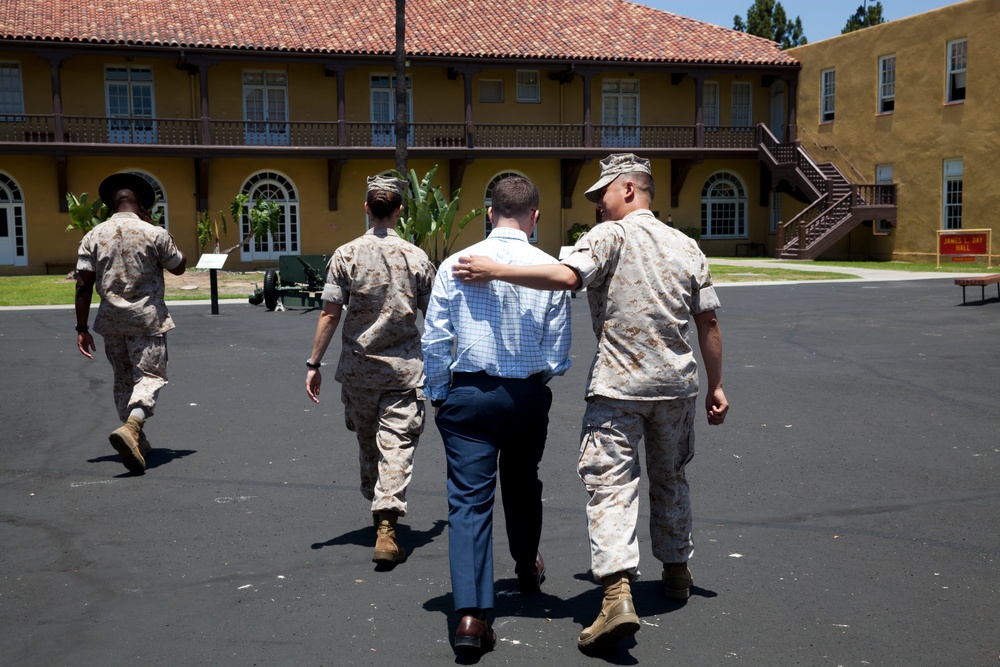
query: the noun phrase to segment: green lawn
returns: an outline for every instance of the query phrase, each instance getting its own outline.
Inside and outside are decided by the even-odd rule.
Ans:
[[[59,305],[74,304],[75,282],[61,275],[42,275],[40,276],[0,276],[0,306]],[[167,296],[168,300],[203,300],[209,298],[209,293],[204,290],[190,291],[168,290]],[[219,283],[219,299],[247,298],[249,291],[245,288],[231,288],[227,292],[225,283]],[[97,303],[99,299],[95,293],[92,303]]]
[[[885,262],[850,262],[784,261],[781,268],[763,268],[715,263],[711,268],[714,279],[719,283],[788,280],[813,280],[852,279],[851,274],[841,272],[801,271],[792,268],[797,264],[851,268],[906,271],[913,272],[958,272],[974,274],[987,273],[991,271],[981,264],[942,263],[942,267],[938,270],[933,263]],[[74,282],[62,276],[0,276],[0,306],[57,305],[74,303]],[[246,298],[251,289],[243,285],[227,285],[223,279],[219,281],[219,299]],[[184,291],[169,289],[167,295],[168,300],[203,300],[209,298],[207,290]],[[243,274],[244,281],[262,281],[261,274]],[[733,262],[767,258],[728,258],[720,258]]]

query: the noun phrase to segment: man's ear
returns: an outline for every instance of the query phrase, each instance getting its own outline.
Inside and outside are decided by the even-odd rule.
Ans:
[[[631,201],[634,197],[636,193],[636,187],[633,181],[627,179],[623,184],[623,195],[626,201]]]
[[[491,226],[494,222],[494,214],[493,207],[491,206],[487,208],[487,216],[491,224]]]

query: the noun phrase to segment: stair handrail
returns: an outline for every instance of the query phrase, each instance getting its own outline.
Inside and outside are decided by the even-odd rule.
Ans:
[[[803,218],[815,207],[823,203],[828,196],[825,192],[817,199],[787,222],[778,222],[776,231],[777,233],[777,242],[776,247],[779,254],[785,248],[785,242],[786,230],[791,229],[793,226],[801,223]]]
[[[806,135],[816,147],[822,150],[833,150],[846,162],[857,176],[863,181],[867,178],[835,144],[831,144],[827,146],[821,144],[803,127],[797,127],[798,131]]]

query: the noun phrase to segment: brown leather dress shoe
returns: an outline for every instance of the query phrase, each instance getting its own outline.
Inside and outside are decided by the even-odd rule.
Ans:
[[[544,560],[540,552],[537,552],[535,561],[533,565],[525,568],[520,568],[517,574],[518,580],[518,589],[523,594],[532,594],[540,592],[540,587],[545,578],[545,565]]]
[[[461,653],[482,653],[492,650],[496,642],[496,635],[482,612],[476,615],[466,615],[462,617],[455,635],[454,644],[455,650]]]

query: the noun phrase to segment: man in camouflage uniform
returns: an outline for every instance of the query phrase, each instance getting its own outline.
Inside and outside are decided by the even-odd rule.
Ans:
[[[113,391],[119,417],[125,423],[109,435],[110,443],[119,453],[126,468],[138,475],[146,470],[145,456],[152,450],[143,428],[146,419],[152,416],[159,390],[166,384],[167,351],[166,332],[175,327],[165,305],[163,268],[178,276],[185,272],[186,260],[167,231],[153,224],[148,212],[155,200],[153,189],[145,180],[135,174],[119,173],[104,179],[99,188],[100,198],[114,214],[86,234],[79,244],[75,304],[78,349],[89,359],[96,348],[88,327],[90,305],[95,284],[101,300],[93,329],[104,337],[107,358],[113,367],[114,380]]]
[[[645,459],[650,487],[650,530],[654,556],[663,563],[664,596],[681,601],[689,597],[692,578],[686,562],[693,552],[691,507],[684,466],[693,458],[695,403],[699,389],[697,363],[687,337],[692,319],[695,323],[708,383],[706,406],[709,424],[723,424],[729,405],[722,388],[721,335],[715,311],[719,305],[706,258],[694,240],[658,221],[650,210],[654,189],[649,162],[630,154],[618,154],[601,161],[601,177],[585,194],[596,203],[603,223],[584,235],[561,264],[523,268],[495,265],[481,258],[468,258],[453,271],[460,279],[476,281],[497,278],[525,286],[553,289],[578,289],[586,287],[598,348],[589,376],[578,471],[590,495],[587,511],[592,557],[592,575],[604,585],[604,598],[599,616],[579,637],[580,648],[610,643],[639,631],[639,624],[630,593],[630,583],[638,574],[639,553],[636,532],[640,468],[639,441],[645,442]]]
[[[406,490],[411,479],[415,447],[424,425],[423,369],[420,332],[416,323],[417,311],[426,312],[435,274],[434,265],[420,248],[396,235],[395,226],[401,212],[405,181],[385,176],[369,177],[365,209],[371,219],[371,228],[362,236],[338,248],[329,262],[326,286],[323,293],[324,306],[318,322],[311,357],[307,362],[306,393],[318,404],[321,382],[320,364],[346,307],[342,337],[342,351],[334,379],[341,383],[347,428],[355,432],[360,446],[361,493],[370,503],[377,534],[373,561],[392,565],[406,560],[405,550],[396,541],[396,520],[407,513]]]

